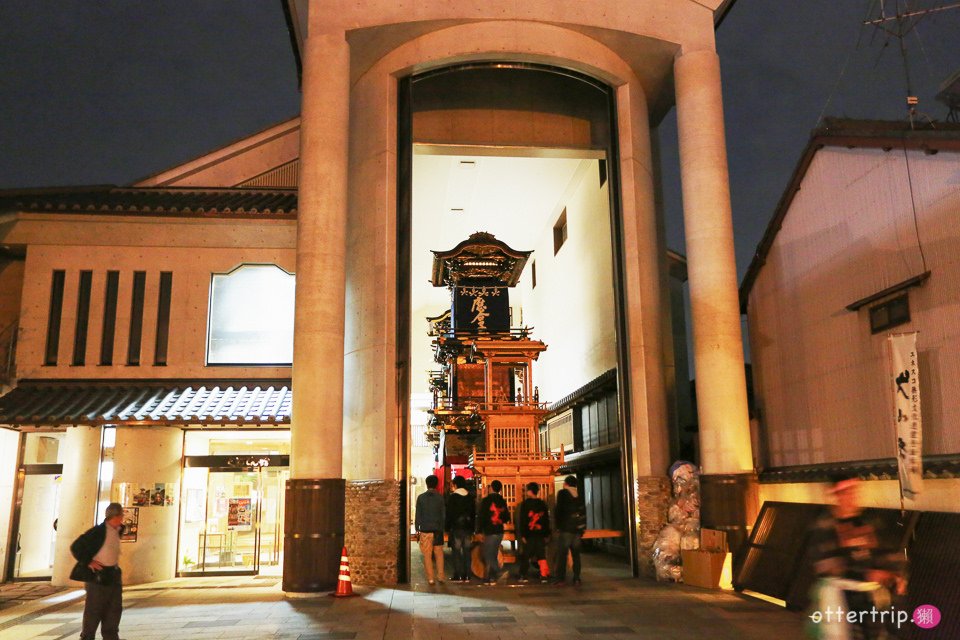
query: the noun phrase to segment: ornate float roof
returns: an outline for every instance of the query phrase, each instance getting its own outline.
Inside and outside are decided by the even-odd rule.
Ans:
[[[487,232],[477,232],[448,251],[433,251],[434,257],[432,272],[432,284],[437,287],[458,285],[461,281],[478,280],[498,280],[508,287],[515,286],[532,251],[516,251]]]

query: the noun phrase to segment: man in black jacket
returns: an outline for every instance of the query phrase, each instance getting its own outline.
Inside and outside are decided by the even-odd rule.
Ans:
[[[454,567],[453,582],[468,582],[470,573],[470,556],[471,540],[475,525],[475,502],[466,489],[467,481],[461,476],[455,476],[452,482],[456,489],[447,497],[446,516],[446,528],[449,534],[449,543],[452,550],[452,556]]]
[[[85,582],[86,598],[80,640],[94,640],[97,628],[101,625],[101,633],[104,640],[119,640],[119,627],[122,611],[122,578],[118,563],[120,551],[120,535],[122,531],[123,507],[117,503],[111,503],[106,507],[104,522],[89,529],[75,540],[70,547],[71,552],[78,562],[69,578]]]
[[[545,547],[546,541],[550,534],[550,522],[547,504],[539,497],[540,485],[536,482],[531,482],[526,485],[526,497],[518,508],[517,532],[520,542],[519,575],[521,582],[526,582],[531,561],[536,563],[541,581],[545,581],[549,576],[549,571],[546,559]]]
[[[584,501],[578,492],[578,482],[576,477],[571,475],[565,478],[563,489],[557,493],[554,519],[558,537],[557,554],[554,570],[554,583],[559,585],[565,582],[568,551],[572,556],[573,570],[573,585],[581,585],[581,539],[586,527],[586,509]]]
[[[499,480],[493,480],[490,485],[490,492],[480,503],[477,520],[479,532],[484,536],[482,545],[483,555],[486,566],[485,584],[491,584],[505,580],[508,574],[504,571],[502,574],[498,556],[504,532],[504,525],[510,521],[510,514],[505,499],[501,496],[502,484]]]

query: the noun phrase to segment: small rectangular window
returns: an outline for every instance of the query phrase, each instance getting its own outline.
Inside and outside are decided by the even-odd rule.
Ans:
[[[118,298],[119,286],[119,271],[107,271],[106,281],[100,357],[100,365],[113,365],[113,358]]]
[[[140,365],[140,355],[141,349],[146,272],[142,271],[134,272],[131,305],[129,338],[128,345],[127,364],[133,366]]]
[[[77,366],[85,365],[91,289],[92,279],[92,271],[86,270],[80,272],[79,276],[77,304],[72,365]]]
[[[565,207],[553,227],[554,250],[555,256],[567,239],[567,211]]]
[[[60,331],[65,280],[65,270],[54,270],[52,275],[51,292],[48,316],[48,326],[47,331],[44,364],[50,366],[56,365],[58,358]]]
[[[172,272],[160,272],[158,307],[154,365],[163,366],[167,364],[167,358],[169,327],[172,287]]]
[[[531,265],[532,288],[535,288],[537,285],[536,262],[532,260]]]
[[[887,329],[910,322],[910,315],[908,295],[904,294],[869,308],[870,324],[872,334],[879,333]]]

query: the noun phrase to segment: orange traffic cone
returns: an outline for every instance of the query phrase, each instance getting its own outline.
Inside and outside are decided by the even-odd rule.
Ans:
[[[337,586],[335,591],[332,595],[336,597],[344,597],[353,596],[352,584],[350,575],[349,564],[346,547],[344,545],[341,555],[341,561]]]

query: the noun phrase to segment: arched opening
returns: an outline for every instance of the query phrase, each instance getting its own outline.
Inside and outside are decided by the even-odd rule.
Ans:
[[[543,404],[535,448],[540,454],[564,452],[560,476],[577,475],[587,503],[588,527],[599,534],[591,544],[614,554],[637,573],[635,514],[631,452],[624,278],[615,95],[612,87],[587,76],[560,67],[512,62],[472,62],[401,78],[398,91],[397,290],[398,413],[401,430],[403,477],[410,483],[402,492],[401,559],[410,570],[410,525],[415,497],[424,490],[423,477],[435,472],[446,490],[453,475],[464,475],[483,488],[468,448],[484,438],[461,438],[436,419],[437,387],[447,385],[442,401],[463,404],[447,371],[443,384],[435,384],[447,366],[436,358],[427,320],[449,311],[451,290],[430,284],[432,251],[447,251],[475,232],[487,232],[516,250],[532,251],[509,295],[508,327],[531,328],[529,335],[548,347],[531,365],[534,383],[518,384],[519,372],[505,373],[502,395],[514,404],[532,399]],[[504,490],[511,507],[520,501],[523,482]]]

